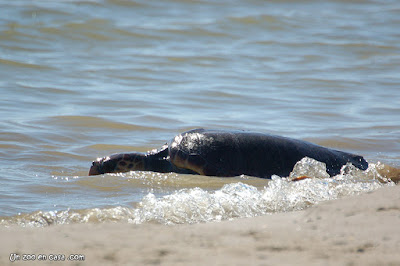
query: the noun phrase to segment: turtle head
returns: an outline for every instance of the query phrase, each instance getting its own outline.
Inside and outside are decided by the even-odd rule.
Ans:
[[[98,175],[106,173],[112,173],[127,172],[135,170],[140,171],[145,170],[145,161],[146,155],[139,153],[130,153],[128,154],[116,154],[102,158],[98,158],[97,160],[93,161],[92,165],[89,171],[89,175]]]

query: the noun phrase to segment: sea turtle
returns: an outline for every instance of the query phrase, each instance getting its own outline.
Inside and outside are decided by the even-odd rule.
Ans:
[[[95,175],[107,173],[125,172],[134,170],[183,173],[225,177],[236,176],[243,174],[263,178],[269,178],[274,174],[281,176],[288,176],[296,163],[306,156],[326,164],[327,172],[332,176],[339,174],[342,166],[350,163],[360,169],[365,170],[369,167],[367,161],[361,156],[331,149],[308,142],[274,135],[243,131],[194,129],[175,136],[171,141],[158,150],[154,150],[146,153],[135,153],[115,154],[107,157],[96,159],[90,168],[89,175]]]

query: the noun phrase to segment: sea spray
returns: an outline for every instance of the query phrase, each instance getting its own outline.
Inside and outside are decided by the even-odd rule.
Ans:
[[[78,210],[48,211],[50,212],[39,211],[27,214],[22,214],[11,217],[3,217],[0,224],[7,225],[17,224],[23,226],[46,226],[56,224],[113,222],[124,222],[136,224],[151,223],[156,223],[168,225],[179,224],[189,224],[205,222],[228,220],[236,218],[251,217],[274,213],[301,210],[323,201],[332,200],[347,196],[357,195],[361,193],[372,191],[381,187],[395,185],[391,182],[385,182],[376,169],[375,165],[371,163],[368,170],[362,171],[350,165],[343,166],[340,174],[332,178],[327,177],[325,165],[308,158],[304,158],[295,167],[291,175],[287,178],[282,178],[274,175],[264,188],[259,188],[240,182],[226,184],[214,191],[209,191],[197,187],[177,190],[173,193],[158,198],[152,193],[148,193],[134,208],[120,206],[109,208],[97,208]],[[311,177],[294,183],[291,178],[301,174]]]

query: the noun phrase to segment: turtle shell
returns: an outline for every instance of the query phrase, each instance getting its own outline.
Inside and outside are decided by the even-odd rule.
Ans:
[[[267,178],[274,174],[282,176],[288,176],[296,163],[305,157],[309,157],[326,164],[328,173],[332,176],[338,174],[342,166],[349,162],[363,170],[367,168],[368,164],[363,157],[327,148],[304,141],[267,134],[244,131],[212,130],[196,129],[179,134],[171,140],[168,147],[169,152],[170,162],[177,167],[191,170],[201,175],[224,176],[236,176],[242,174]]]

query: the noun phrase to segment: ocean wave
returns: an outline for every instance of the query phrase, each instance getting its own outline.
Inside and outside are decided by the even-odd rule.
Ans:
[[[80,210],[48,211],[39,211],[27,214],[22,214],[1,219],[0,224],[6,226],[14,225],[40,227],[57,224],[84,223],[123,222],[136,224],[151,223],[156,223],[168,225],[179,224],[188,224],[227,220],[238,218],[251,217],[275,213],[301,210],[324,201],[337,199],[347,196],[351,196],[375,190],[384,186],[390,186],[395,184],[380,175],[378,169],[380,164],[371,164],[367,171],[362,171],[350,165],[344,166],[340,174],[332,178],[327,174],[325,165],[310,158],[305,158],[297,164],[289,177],[285,178],[274,175],[264,188],[259,188],[239,182],[224,185],[221,189],[214,191],[208,191],[200,188],[182,189],[168,195],[158,198],[152,193],[147,194],[134,208],[121,206],[110,208],[96,208]],[[293,178],[304,175],[310,177],[296,182],[291,181]]]

